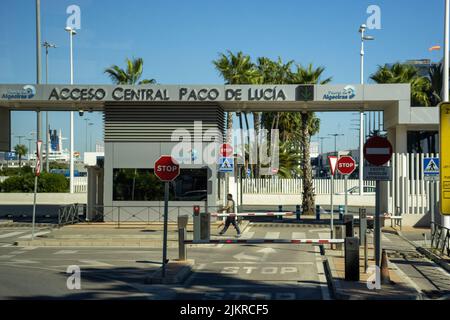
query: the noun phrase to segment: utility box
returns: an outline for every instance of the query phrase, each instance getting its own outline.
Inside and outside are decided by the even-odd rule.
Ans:
[[[201,213],[200,216],[200,239],[203,241],[209,241],[210,239],[210,225],[211,227],[210,214],[208,213]]]
[[[345,281],[360,281],[359,254],[359,239],[356,237],[346,237],[345,240]]]

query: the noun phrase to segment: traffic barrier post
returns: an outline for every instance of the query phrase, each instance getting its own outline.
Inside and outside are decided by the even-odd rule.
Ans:
[[[359,241],[357,237],[346,237],[345,240],[345,281],[360,281],[359,260]]]
[[[296,205],[296,219],[299,220],[301,219],[301,207],[300,205]]]
[[[320,220],[320,205],[316,205],[316,220]]]

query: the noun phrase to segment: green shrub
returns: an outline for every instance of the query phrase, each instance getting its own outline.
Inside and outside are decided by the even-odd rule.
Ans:
[[[5,168],[1,170],[0,171],[0,176],[12,176],[25,174],[29,174],[33,173],[34,169],[27,165],[20,168]]]
[[[53,192],[57,193],[62,192],[69,192],[69,181],[64,175],[48,173],[43,172],[38,179],[38,192]],[[24,193],[34,192],[34,174],[28,174],[12,176],[7,179],[2,183],[0,184],[0,188],[1,192],[7,192],[11,193],[15,192]]]

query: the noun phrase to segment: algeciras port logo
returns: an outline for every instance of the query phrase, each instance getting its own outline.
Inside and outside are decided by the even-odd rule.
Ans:
[[[6,91],[7,92],[2,95],[2,99],[9,99],[7,100],[16,99],[31,99],[35,96],[36,92],[35,86],[31,85],[26,85],[21,89],[10,89]]]
[[[334,100],[349,100],[353,99],[356,95],[356,90],[353,86],[349,85],[348,85],[343,88],[343,90],[337,91],[328,91],[328,93],[324,94],[323,99],[331,101]]]

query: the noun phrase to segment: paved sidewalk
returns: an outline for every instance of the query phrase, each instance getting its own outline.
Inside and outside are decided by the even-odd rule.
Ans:
[[[335,288],[335,298],[339,300],[411,300],[415,300],[419,298],[419,294],[415,288],[403,278],[403,273],[393,264],[389,262],[389,273],[392,284],[383,284],[379,290],[375,289],[368,289],[367,282],[368,279],[374,279],[374,270],[370,273],[365,273],[364,268],[364,250],[360,249],[360,281],[355,282],[351,281],[345,281],[345,269],[344,252],[339,250],[333,250],[327,249],[326,254],[330,267],[333,280],[333,284]],[[368,252],[368,263],[369,269],[375,265],[373,257],[373,246],[370,244]]]

